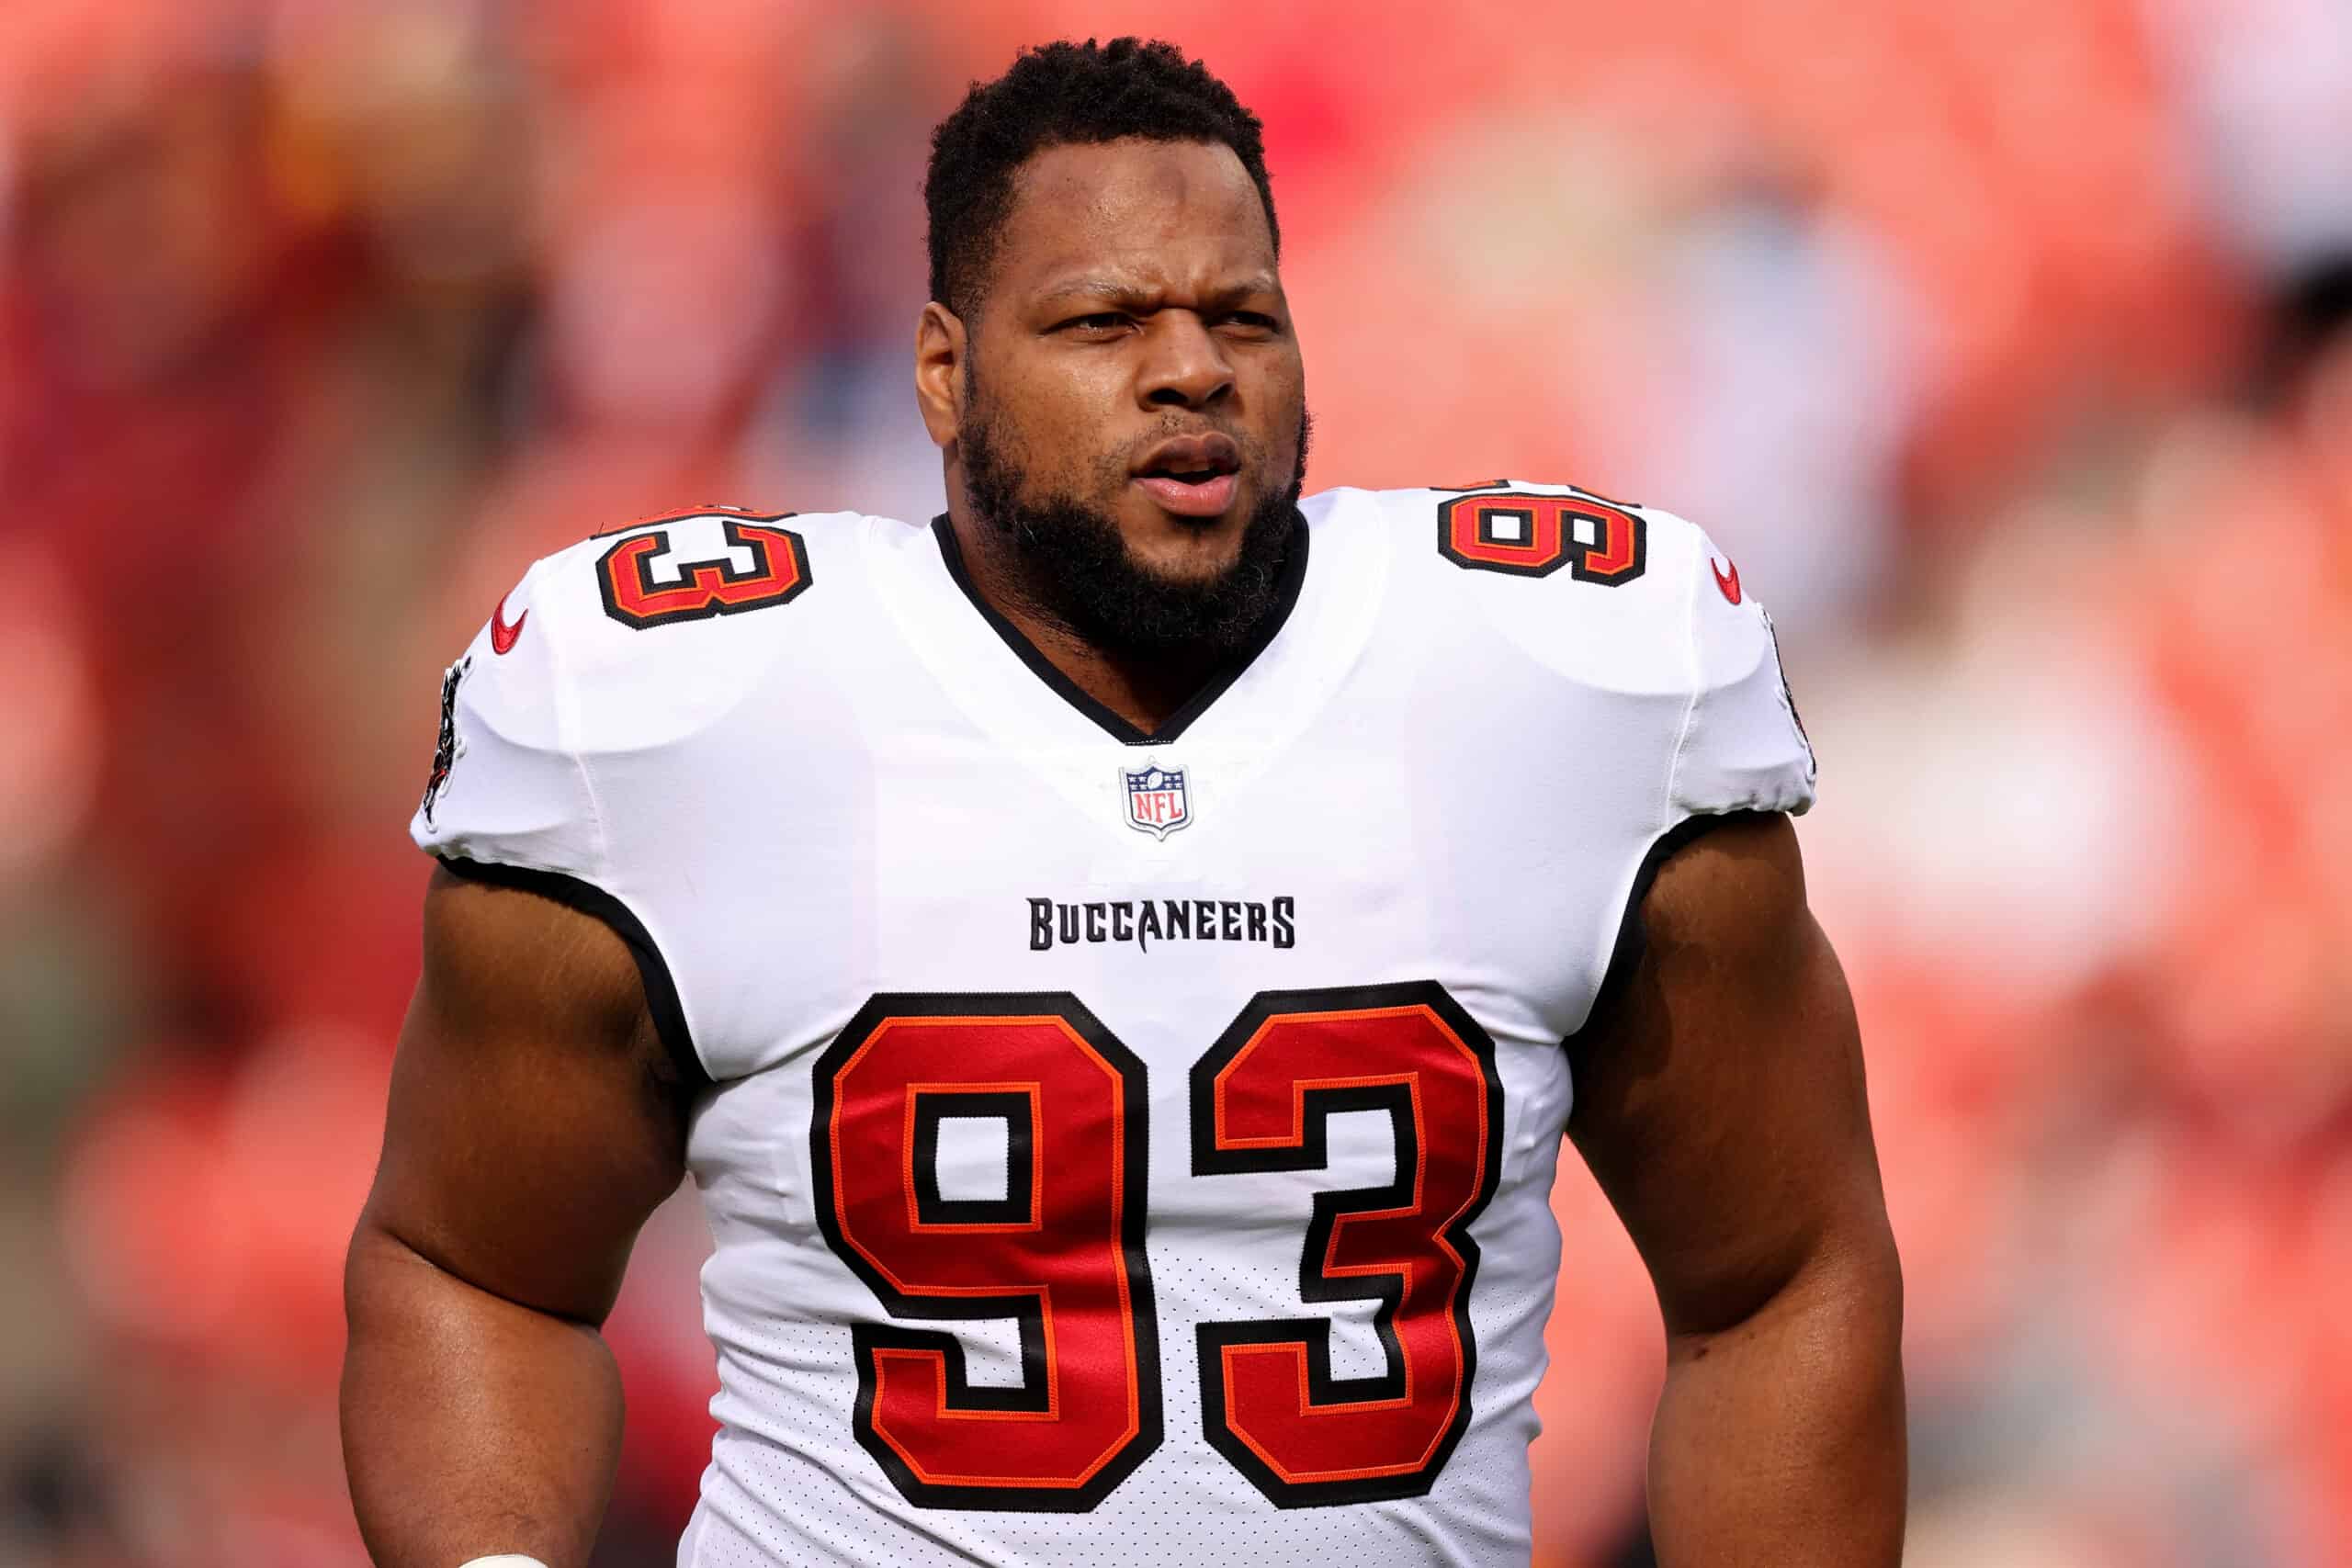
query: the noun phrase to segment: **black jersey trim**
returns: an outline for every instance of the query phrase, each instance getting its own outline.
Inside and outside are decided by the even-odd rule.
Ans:
[[[694,1045],[672,972],[647,928],[621,899],[589,882],[565,874],[444,855],[435,858],[450,873],[466,880],[530,892],[593,917],[607,926],[629,950],[639,970],[649,1010],[662,1042],[691,1092],[710,1087],[713,1079]]]
[[[1300,597],[1307,567],[1310,530],[1295,512],[1291,538],[1278,581],[1276,602],[1246,644],[1211,672],[1204,683],[1155,730],[1146,731],[1095,699],[1067,675],[1013,624],[987,601],[973,584],[947,513],[933,518],[933,528],[944,564],[952,579],[986,622],[1019,659],[1051,690],[1116,739],[1130,745],[1164,745],[1173,742],[1240,677],[1281,632]]]
[[[1721,826],[1778,814],[1745,809],[1732,812],[1694,814],[1667,829],[1653,840],[1640,863],[1628,893],[1612,951],[1584,1023],[1562,1043],[1572,1056],[1579,1052],[1586,1038],[1600,1028],[1631,980],[1648,944],[1641,909],[1660,868],[1672,854]]]

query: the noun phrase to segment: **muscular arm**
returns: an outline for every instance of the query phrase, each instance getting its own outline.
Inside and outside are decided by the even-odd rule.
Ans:
[[[682,1179],[685,1101],[650,1023],[635,964],[618,938],[595,919],[530,893],[464,881],[436,872],[425,906],[424,973],[401,1036],[379,1172],[350,1247],[345,1282],[349,1336],[342,1393],[343,1442],[357,1519],[380,1568],[451,1568],[476,1556],[516,1551],[567,1568],[584,1564],[605,1506],[617,1458],[622,1415],[620,1382],[598,1327],[611,1308],[638,1228]]]
[[[1879,1185],[1852,1005],[1834,953],[1806,908],[1794,832],[1784,817],[1734,818],[1667,860],[1641,909],[1648,942],[1627,986],[1578,1043],[1578,1093],[1569,1132],[1639,1248],[1656,1285],[1668,1337],[1668,1370],[1652,1435],[1648,1485],[1654,1542],[1664,1568],[1890,1568],[1900,1560],[1905,1478],[1898,1267]]]

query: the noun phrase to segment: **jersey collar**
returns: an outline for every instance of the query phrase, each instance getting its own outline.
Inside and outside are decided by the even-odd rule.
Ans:
[[[1012,622],[989,604],[973,584],[947,514],[935,516],[932,525],[944,566],[954,581],[986,623],[1046,686],[1114,738],[1129,746],[1171,744],[1243,674],[1279,634],[1298,602],[1306,573],[1310,532],[1295,513],[1276,590],[1276,601],[1247,642],[1213,671],[1199,690],[1153,731],[1143,730],[1086,693]]]

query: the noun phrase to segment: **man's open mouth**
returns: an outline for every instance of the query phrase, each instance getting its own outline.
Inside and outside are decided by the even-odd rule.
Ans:
[[[1136,479],[1166,511],[1183,516],[1217,516],[1228,510],[1237,489],[1240,455],[1238,444],[1220,433],[1178,437],[1162,443],[1147,453],[1136,470]]]

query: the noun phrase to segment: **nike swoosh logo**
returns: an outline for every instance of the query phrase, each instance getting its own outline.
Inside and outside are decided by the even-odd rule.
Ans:
[[[513,649],[520,636],[528,615],[527,608],[510,625],[503,621],[504,598],[503,595],[493,614],[490,627],[491,640],[493,653],[503,656]]]
[[[1740,570],[1736,562],[1723,562],[1732,568],[1728,577],[1711,555],[1708,558],[1708,569],[1714,573],[1714,585],[1724,590],[1724,597],[1736,604],[1740,602]],[[498,649],[503,654],[506,649]]]

